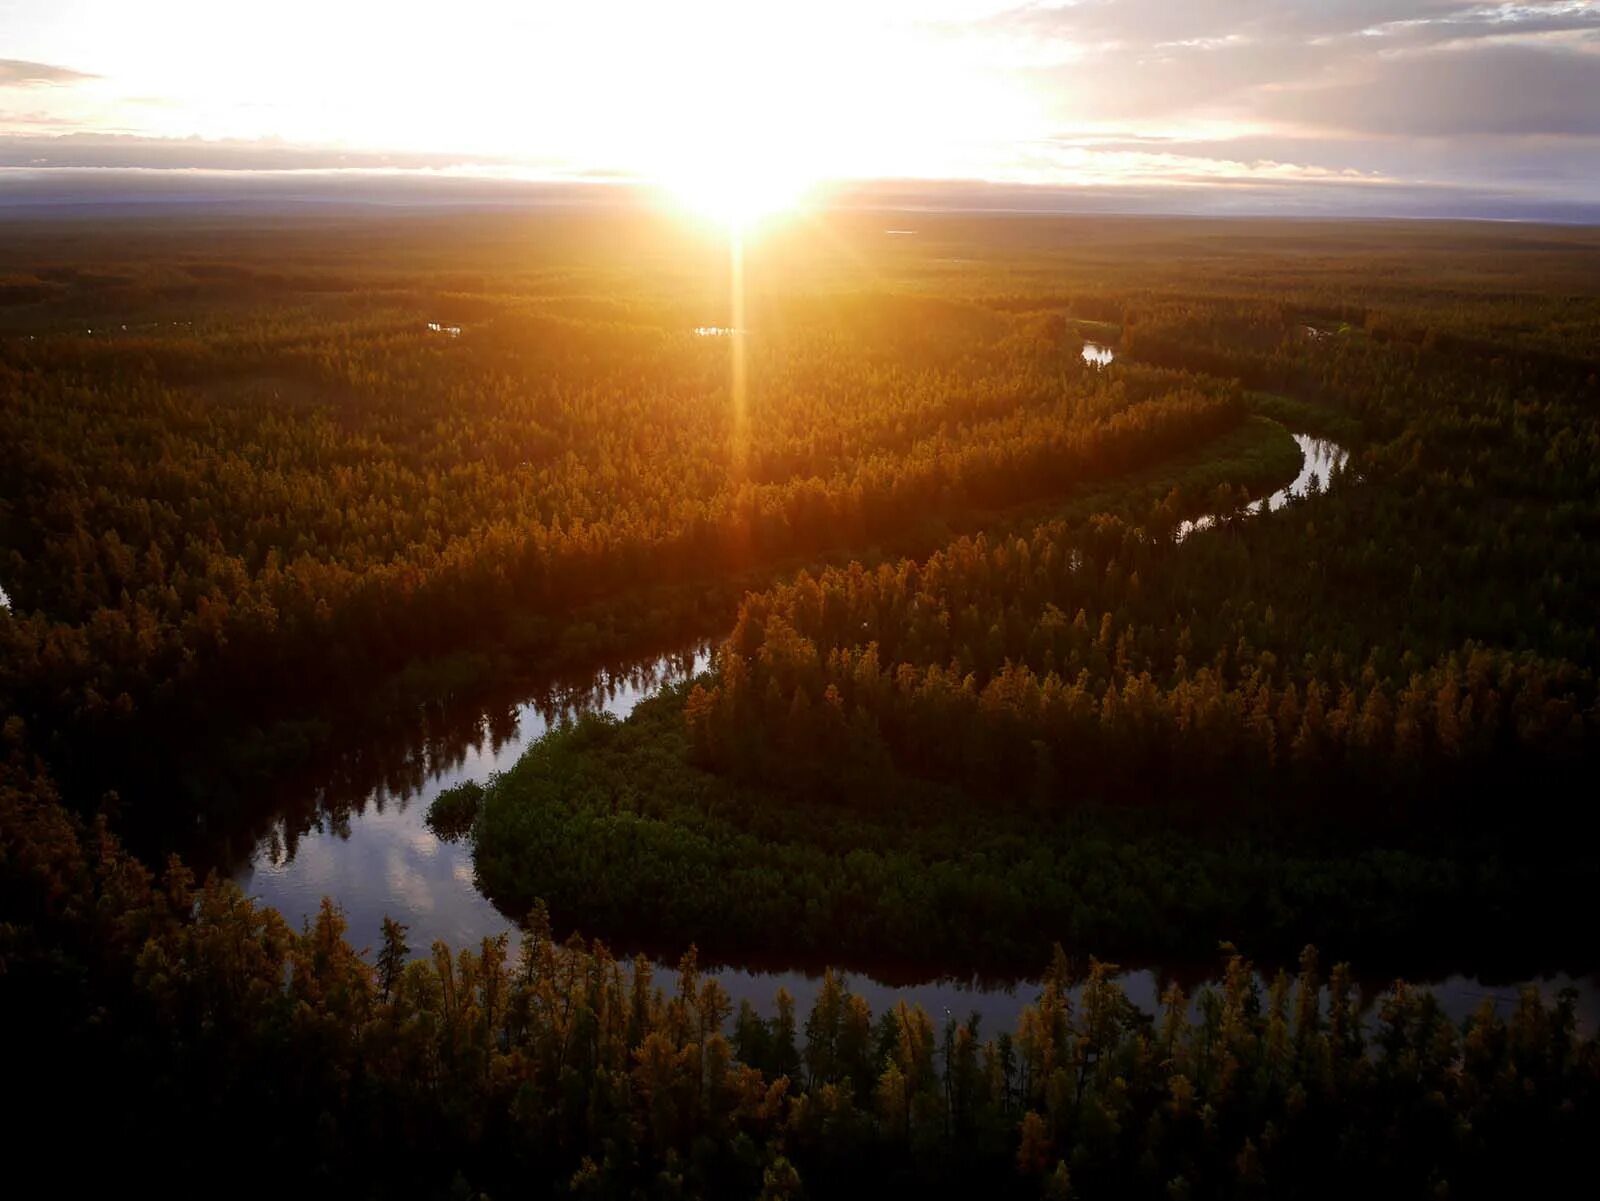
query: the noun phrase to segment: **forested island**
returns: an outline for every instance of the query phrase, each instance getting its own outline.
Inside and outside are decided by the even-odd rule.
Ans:
[[[1600,233],[1540,226],[829,212],[750,240],[733,290],[725,238],[622,208],[518,213],[8,219],[0,237],[0,983],[21,1147],[68,1119],[97,1145],[58,1176],[71,1194],[110,1181],[381,1196],[876,1197],[895,1189],[1021,1197],[1498,1196],[1582,1170],[1600,1119],[1600,1045],[1579,994],[1530,986],[1553,971],[1593,982],[1600,645]],[[462,855],[452,879],[500,923],[464,941],[423,925],[429,905],[354,927],[342,896],[413,903],[383,872],[323,881],[321,904],[284,912],[251,898],[253,870],[291,866],[307,838],[352,845],[411,804],[403,837]],[[875,1009],[850,981],[892,972],[915,980],[987,974],[1022,984],[1009,1026],[902,1002]],[[706,642],[619,716],[550,682]],[[506,698],[532,698],[549,729],[515,758],[416,802],[419,782],[510,736]],[[717,971],[777,964],[817,976],[813,1004],[732,997]],[[1460,1018],[1404,979],[1456,972],[1531,985]],[[1169,973],[1154,1007],[1130,1000],[1119,963]]]

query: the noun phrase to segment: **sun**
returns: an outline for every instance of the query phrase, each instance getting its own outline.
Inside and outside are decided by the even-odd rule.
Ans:
[[[702,219],[737,230],[745,230],[803,208],[819,184],[815,175],[797,163],[784,163],[760,154],[740,153],[739,147],[708,142],[691,153],[680,152],[676,161],[658,174],[661,183],[679,205]]]
[[[669,181],[667,186],[679,203],[699,216],[736,229],[746,229],[800,206],[804,189],[801,185],[787,179],[719,172]]]
[[[814,90],[790,78],[768,51],[782,40],[782,24],[773,24],[754,6],[747,10],[730,9],[726,20],[701,28],[693,42],[698,70],[690,70],[650,113],[639,165],[679,206],[701,220],[735,230],[746,230],[802,207],[817,188],[838,143],[834,123],[820,114]]]

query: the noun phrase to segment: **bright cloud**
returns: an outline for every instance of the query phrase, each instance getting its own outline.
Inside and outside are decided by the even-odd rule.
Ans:
[[[1490,4],[1443,0],[1063,0],[1051,2],[813,0],[806,5],[708,0],[671,5],[603,0],[577,5],[488,0],[454,6],[383,0],[282,0],[260,9],[200,1],[0,0],[9,58],[0,60],[0,167],[34,170],[127,166],[269,170],[290,167],[462,168],[560,177],[715,178],[718,172],[759,172],[765,179],[977,180],[1074,188],[1259,185],[1342,199],[1363,186],[1430,197],[1478,195],[1507,206],[1600,206],[1600,4],[1591,0]]]

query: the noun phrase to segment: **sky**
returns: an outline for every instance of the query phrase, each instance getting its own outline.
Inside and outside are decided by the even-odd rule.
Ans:
[[[1600,218],[1600,0],[1475,5],[1454,0],[1071,0],[1012,4],[970,0],[688,0],[665,2],[490,0],[420,3],[403,0],[0,0],[0,196],[112,170],[178,182],[208,173],[321,172],[387,177],[661,182],[688,195],[791,195],[821,181],[984,181],[1004,195],[1112,208]]]

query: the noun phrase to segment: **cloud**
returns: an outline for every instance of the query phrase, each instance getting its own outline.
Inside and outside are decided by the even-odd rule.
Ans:
[[[861,174],[878,152],[884,174],[960,174],[1024,184],[1048,182],[1105,198],[1113,185],[1254,198],[1226,203],[1344,204],[1356,211],[1445,211],[1600,206],[1600,0],[1184,0],[1011,0],[921,0],[902,23],[887,22],[867,59],[826,59],[858,6],[847,0],[816,0],[818,36],[778,48],[745,46],[751,73],[802,45],[843,79],[859,68],[874,86],[860,88],[863,128],[900,106],[886,150],[839,156],[838,174]],[[113,82],[97,88],[47,87],[94,77],[44,64],[0,59],[0,82],[12,111],[0,112],[0,173],[49,171],[525,173],[550,177],[613,169],[621,176],[651,168],[637,150],[659,106],[637,73],[596,61],[584,74],[609,107],[594,127],[539,117],[561,106],[486,88],[413,88],[410,74],[365,76],[353,68],[323,106],[271,77],[222,96],[211,81],[185,91],[183,74],[109,71]],[[251,136],[279,132],[349,144],[476,147],[479,154],[339,150]],[[765,154],[802,144],[816,112],[804,108],[797,122],[760,125]],[[881,81],[898,48],[909,61],[937,64],[933,100],[917,91],[924,76],[908,68],[905,87]],[[588,68],[600,41],[589,24],[578,23],[560,56]],[[111,135],[206,132],[231,139]],[[435,46],[401,41],[424,64]],[[114,95],[123,79],[138,95]]]
[[[1193,0],[1179,5],[1166,0],[1078,0],[1072,3],[1034,3],[998,14],[980,23],[993,30],[1064,39],[1123,50],[1158,47],[1208,49],[1232,43],[1281,44],[1297,41],[1328,42],[1351,38],[1405,37],[1417,40],[1600,28],[1600,11],[1588,0],[1550,0],[1540,3],[1465,3],[1461,0]]]
[[[1075,49],[1049,66],[1030,69],[1030,78],[1064,122],[1133,122],[1159,117],[1193,117],[1197,110],[1224,112],[1238,121],[1315,117],[1318,126],[1336,125],[1340,111],[1351,113],[1350,128],[1372,131],[1371,107],[1357,93],[1373,77],[1397,79],[1385,107],[1437,112],[1420,125],[1426,131],[1451,129],[1443,110],[1457,101],[1476,109],[1501,70],[1512,87],[1532,80],[1542,114],[1522,113],[1498,124],[1483,113],[1467,131],[1530,128],[1561,131],[1586,122],[1554,117],[1556,89],[1567,88],[1566,109],[1600,108],[1589,72],[1600,44],[1600,5],[1586,0],[1555,0],[1545,3],[1464,4],[1456,0],[1201,0],[1177,6],[1164,0],[1080,0],[1072,5],[1030,6],[991,18],[983,25],[1004,36],[1058,41]],[[1318,86],[1344,89],[1327,97],[1344,103],[1319,112],[1277,99]],[[1486,75],[1481,86],[1470,86],[1458,74],[1475,69]],[[1477,60],[1425,59],[1424,55],[1481,54]],[[1408,91],[1401,85],[1414,64],[1420,75]],[[1546,64],[1553,74],[1544,81],[1531,79]]]
[[[488,156],[441,153],[391,153],[301,146],[268,140],[215,140],[196,138],[166,138],[78,132],[54,136],[0,135],[0,168],[61,169],[118,169],[210,171],[446,170],[463,167],[511,166],[507,159]]]
[[[0,215],[34,212],[80,212],[141,211],[187,205],[238,212],[281,211],[286,207],[336,209],[366,208],[459,210],[463,209],[596,206],[636,204],[645,193],[639,186],[625,182],[579,177],[563,180],[536,181],[466,172],[366,168],[233,170],[0,166]]]
[[[1543,0],[1533,3],[1473,3],[1454,0],[1193,0],[1178,6],[1166,0],[1060,0],[1014,9],[982,20],[981,28],[1008,45],[1019,38],[1072,49],[1036,52],[1026,72],[1055,142],[1116,154],[1170,154],[1178,183],[1191,175],[1182,165],[1215,159],[1218,173],[1257,178],[1274,164],[1299,164],[1307,191],[1323,187],[1317,169],[1414,184],[1419,198],[1440,197],[1465,187],[1478,197],[1535,197],[1556,205],[1600,202],[1600,4],[1590,0]],[[1362,197],[1399,194],[1370,188]]]
[[[1364,37],[1383,39],[1388,43],[1425,44],[1474,40],[1496,40],[1547,38],[1551,35],[1593,33],[1600,30],[1600,7],[1587,0],[1554,0],[1554,2],[1526,4],[1508,3],[1453,7],[1451,11],[1427,17],[1398,18],[1366,27],[1359,32]]]
[[[1600,136],[1600,52],[1559,46],[1497,43],[1378,58],[1363,67],[1354,79],[1325,86],[1279,90],[1261,99],[1258,109],[1266,115],[1303,124],[1393,137],[1538,136]]]
[[[0,87],[71,84],[98,78],[93,75],[53,65],[14,59],[0,59]]]
[[[1093,187],[986,184],[963,181],[889,181],[859,185],[839,192],[838,203],[876,208],[1065,213],[1182,214],[1219,216],[1463,218],[1595,223],[1600,220],[1600,202],[1558,200],[1492,188],[1326,178],[1236,179],[1229,181],[1206,179],[1177,188],[1166,182]]]

